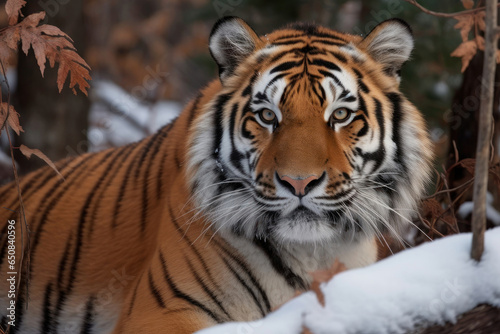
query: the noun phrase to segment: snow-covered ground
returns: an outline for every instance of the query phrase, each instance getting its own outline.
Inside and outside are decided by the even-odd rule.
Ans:
[[[487,219],[497,226],[500,226],[500,213],[493,206],[493,201],[494,199],[492,194],[488,192],[487,195],[487,200],[486,213]],[[473,202],[467,201],[462,204],[457,212],[461,218],[465,219],[471,215],[473,210]]]
[[[174,119],[180,113],[182,106],[178,102],[164,101],[160,101],[154,104],[149,104],[134,97],[117,85],[111,82],[99,80],[92,81],[92,89],[91,94],[92,102],[89,119],[90,127],[88,134],[88,140],[90,144],[89,151],[98,151],[113,146],[121,146],[131,142],[137,141],[149,135],[154,133],[160,128]]]
[[[500,227],[485,232],[485,250],[481,262],[477,263],[470,259],[471,233],[451,236],[404,251],[368,267],[347,271],[334,276],[332,280],[321,287],[325,297],[325,308],[320,305],[315,294],[311,292],[305,293],[287,303],[276,311],[259,321],[246,323],[228,323],[197,332],[199,334],[301,334],[304,325],[314,334],[383,333],[404,333],[428,323],[441,324],[455,321],[459,315],[483,303],[487,303],[500,308]]]

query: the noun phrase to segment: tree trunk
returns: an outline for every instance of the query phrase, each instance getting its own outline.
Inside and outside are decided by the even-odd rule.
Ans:
[[[75,95],[66,86],[59,95],[56,83],[57,69],[51,69],[48,64],[43,77],[42,77],[31,49],[27,57],[20,51],[18,67],[18,82],[15,101],[17,110],[21,116],[21,123],[25,131],[21,136],[19,144],[24,144],[29,147],[39,149],[54,161],[70,155],[80,154],[87,151],[86,143],[86,134],[88,122],[89,99],[81,93]],[[83,0],[66,1],[60,0],[44,0],[40,1],[29,1],[23,11],[25,15],[46,10],[46,23],[57,26],[74,40],[74,44],[80,55],[83,55],[85,31],[83,21]],[[27,159],[18,152],[16,159],[19,164],[21,172],[25,173],[44,165],[44,162],[36,158]]]

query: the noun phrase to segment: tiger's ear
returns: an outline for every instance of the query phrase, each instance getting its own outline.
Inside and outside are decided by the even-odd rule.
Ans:
[[[386,73],[399,77],[399,73],[402,65],[407,61],[414,46],[414,41],[411,29],[405,21],[398,19],[391,19],[383,22],[378,25],[360,42],[359,47],[365,50],[369,54],[378,62],[382,64]]]
[[[237,17],[225,17],[216,22],[210,34],[209,46],[210,52],[219,68],[219,75],[222,82],[233,73],[234,69],[247,57],[255,50],[260,41],[256,33],[241,19]]]

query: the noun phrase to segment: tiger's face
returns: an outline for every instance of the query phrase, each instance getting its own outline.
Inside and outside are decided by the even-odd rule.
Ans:
[[[260,38],[240,19],[228,18],[220,21],[213,29],[210,44],[211,52],[220,69],[221,90],[205,107],[204,113],[195,126],[191,141],[189,166],[192,193],[200,210],[217,233],[232,233],[249,238],[270,238],[283,243],[313,243],[359,239],[388,231],[398,235],[398,227],[408,222],[428,176],[431,157],[430,143],[420,113],[399,92],[399,69],[409,56],[414,43],[409,28],[399,20],[390,20],[379,25],[365,39],[310,25],[296,25]]]

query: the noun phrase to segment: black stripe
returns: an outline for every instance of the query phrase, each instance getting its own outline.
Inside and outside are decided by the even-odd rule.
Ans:
[[[360,71],[355,68],[352,69],[357,77],[358,85],[361,90],[365,93],[369,93],[370,91],[370,90],[367,86],[362,80],[364,76],[363,75]]]
[[[106,169],[87,196],[86,201],[80,213],[80,219],[77,228],[74,253],[73,258],[68,276],[68,282],[66,287],[59,295],[55,308],[54,325],[53,327],[57,328],[59,321],[59,316],[68,295],[71,294],[75,281],[77,266],[81,256],[81,250],[83,242],[83,232],[88,208],[95,192],[111,169]],[[110,158],[120,152],[117,150],[109,150],[98,164],[94,165],[93,169],[99,166],[105,165]]]
[[[173,224],[180,235],[194,253],[198,260],[202,266],[208,278],[213,286],[218,290],[222,291],[222,290],[214,278],[210,270],[203,257],[194,244],[178,223],[176,219],[172,210],[172,205],[170,202],[171,198],[169,198],[169,215]]]
[[[149,271],[148,274],[148,278],[150,291],[152,294],[158,305],[162,308],[166,308],[166,306],[165,302],[158,289],[154,283],[151,271]]]
[[[150,206],[148,203],[148,189],[150,181],[149,179],[152,167],[155,160],[158,159],[157,155],[161,145],[163,144],[166,137],[169,131],[160,131],[154,141],[154,146],[151,154],[149,159],[146,163],[146,169],[144,173],[143,172],[144,176],[142,188],[142,199],[141,218],[141,222],[140,226],[141,228],[141,232],[144,233],[146,228],[148,208],[149,210]]]
[[[317,40],[312,40],[312,43],[319,43],[331,46],[343,46],[347,44],[343,42],[336,42],[325,39],[315,39]]]
[[[219,323],[223,322],[214,313],[198,301],[190,296],[181,291],[173,281],[168,271],[166,262],[162,252],[160,250],[160,259],[165,280],[173,293],[175,297],[181,299],[194,306],[200,309],[212,318],[215,322]]]
[[[26,183],[21,186],[21,192],[22,196],[25,201],[29,199],[32,194],[36,193],[41,190],[39,188],[47,184],[50,180],[55,179],[56,175],[51,167],[44,168],[40,168],[40,172],[44,171],[46,175],[45,175],[44,179],[40,177],[44,174],[32,178]],[[10,209],[19,210],[20,204],[18,203],[20,199],[16,196],[11,197],[13,200],[10,204],[6,206],[2,204],[2,206]],[[66,159],[62,161],[65,163],[57,166],[61,174],[65,173],[65,169],[73,159]],[[55,180],[56,184],[60,183],[60,180]],[[29,189],[33,189],[33,192],[28,193]],[[15,208],[11,208],[16,204],[17,202],[17,206]],[[47,195],[42,198],[46,199]],[[34,176],[35,176],[39,173],[35,173]],[[38,207],[40,210],[41,206]],[[17,190],[15,193],[17,194]],[[15,185],[15,183],[12,184]]]
[[[46,201],[50,200],[49,204],[45,208],[43,212],[40,216],[42,218],[38,221],[38,225],[34,234],[33,245],[30,251],[30,256],[32,260],[36,253],[37,247],[41,238],[41,233],[42,235],[44,225],[48,220],[49,214],[62,197],[61,195],[76,182],[81,180],[80,176],[86,172],[89,172],[89,169],[85,168],[87,162],[95,158],[95,155],[89,154],[79,162],[71,169],[65,177],[63,184],[60,180],[56,181],[49,191],[45,192],[49,196],[44,196],[41,203],[38,207],[39,210],[43,208]],[[92,167],[91,170],[95,169],[112,151],[108,151],[99,162]],[[32,272],[31,267],[29,271],[28,279],[31,280]],[[75,172],[75,176],[70,182],[70,176]]]
[[[234,269],[228,261],[227,261],[225,257],[221,257],[221,258],[226,266],[233,275],[237,280],[247,291],[250,295],[254,301],[254,302],[259,309],[260,311],[262,316],[265,316],[267,312],[264,309],[259,300],[254,292],[241,276],[238,273],[235,268]]]
[[[214,292],[210,290],[210,288],[206,285],[204,281],[196,271],[194,267],[191,262],[187,256],[185,256],[185,260],[191,272],[195,278],[195,279],[205,292],[218,307],[227,317],[227,321],[231,319],[231,317],[226,310],[222,304],[218,299]]]
[[[252,91],[252,87],[255,82],[255,81],[258,76],[258,72],[255,72],[252,76],[248,84],[244,90],[242,92],[242,97],[246,97],[250,95],[251,95]]]
[[[93,330],[94,306],[94,302],[95,298],[94,296],[90,296],[86,304],[85,314],[83,320],[83,322],[81,328],[80,334],[91,334]]]
[[[328,55],[329,54],[334,57],[338,60],[343,63],[347,63],[347,59],[344,55],[340,55],[342,54],[336,52],[328,51]]]
[[[347,42],[343,37],[336,35],[324,32],[320,32],[316,31],[313,35],[315,36],[313,37],[318,37],[322,38],[331,39],[337,40],[345,43]]]
[[[234,254],[234,252],[229,251],[226,247],[217,240],[213,239],[212,241],[230,258],[244,271],[261,296],[266,306],[267,312],[269,312],[271,308],[267,295],[255,277],[247,266],[245,262]]]
[[[255,238],[253,241],[256,246],[257,246],[265,253],[276,272],[284,277],[289,286],[295,289],[304,291],[308,289],[308,284],[299,276],[292,271],[288,266],[286,266],[282,260],[281,255],[277,247],[272,244],[270,240],[266,240]]]
[[[386,95],[392,104],[392,108],[393,112],[392,117],[392,127],[393,131],[392,136],[392,140],[396,146],[396,151],[394,157],[394,161],[402,166],[404,171],[407,171],[407,167],[405,162],[403,158],[404,154],[401,149],[402,145],[401,124],[403,116],[401,108],[401,96],[397,93],[392,92]]]
[[[156,198],[160,199],[161,191],[163,188],[163,174],[165,166],[166,160],[168,157],[168,153],[165,151],[164,153],[158,169],[158,174],[156,182]],[[169,125],[164,127],[159,131],[165,131],[165,138],[168,138],[168,136],[170,132],[173,128],[177,120],[178,119],[174,119]]]
[[[280,42],[274,41],[276,42],[272,42],[272,45],[278,45],[276,46],[284,45],[288,45],[300,43],[307,43],[304,40],[300,39],[291,39],[289,40]]]
[[[295,39],[306,36],[304,35],[306,34],[300,33],[296,34],[290,34],[281,36],[275,39],[275,41],[279,41],[285,39]]]
[[[337,65],[329,61],[323,59],[317,58],[318,59],[314,59],[309,63],[312,65],[325,67],[326,68],[333,71],[338,71],[340,72],[341,70]]]
[[[360,94],[359,96],[359,101],[358,110],[361,110],[365,116],[368,116],[367,111],[366,103],[364,99]]]
[[[358,115],[353,118],[352,123],[353,123],[358,120],[360,120],[363,122],[363,126],[362,127],[356,134],[357,137],[361,137],[367,134],[369,127],[369,126],[364,116],[365,115]]]
[[[140,164],[139,157],[139,152],[132,152],[130,156],[133,156],[133,160],[128,163],[127,169],[120,184],[120,188],[115,202],[112,220],[111,227],[112,225],[112,229],[116,228],[117,224],[117,220],[119,215],[121,211],[121,206],[122,202],[125,192],[126,187],[129,183],[131,177],[130,175],[136,163]],[[140,149],[144,142],[140,142],[137,148]]]
[[[198,109],[198,105],[202,95],[200,92],[193,102],[193,104],[189,111],[187,124],[187,128],[189,129],[195,117],[196,112]],[[164,128],[168,126],[172,127],[178,118],[177,118],[173,120],[163,128],[159,131],[163,131]]]
[[[214,119],[214,134],[215,136],[214,145],[212,149],[214,159],[219,159],[219,151],[222,140],[223,134],[223,125],[222,123],[223,119],[224,107],[231,97],[231,94],[226,94],[218,96],[215,106]]]
[[[277,72],[281,72],[286,71],[295,67],[300,66],[302,65],[303,61],[301,60],[299,61],[293,61],[285,62],[273,68],[270,72],[270,74]]]
[[[330,72],[323,70],[321,70],[317,71],[323,75],[323,76],[331,78],[335,83],[343,89],[343,91],[348,91],[339,79],[335,75]]]
[[[130,156],[129,152],[133,150],[136,146],[136,143],[119,148],[120,152],[120,163],[113,165],[117,165],[117,167],[111,174],[107,181],[102,188],[101,192],[97,198],[94,203],[93,210],[91,215],[89,227],[88,232],[89,237],[91,237],[93,233],[94,223],[98,220],[97,215],[101,207],[101,204],[105,196],[109,195],[108,190],[115,178],[119,175],[119,171],[126,165],[127,158],[131,157]],[[113,183],[113,187],[115,186]]]
[[[140,180],[140,178],[139,178],[142,165],[145,164],[144,160],[150,151],[152,147],[156,142],[160,136],[160,132],[157,132],[152,136],[146,139],[142,148],[142,153],[141,151],[140,157],[136,166],[134,176],[134,180],[137,184]]]
[[[49,283],[46,288],[45,290],[43,306],[42,311],[43,309],[42,317],[43,321],[42,325],[42,329],[41,333],[49,333],[51,330],[52,319],[51,308],[51,301],[50,301],[52,293],[52,283]]]
[[[131,301],[129,306],[128,315],[129,316],[131,315],[135,301],[137,293],[138,288],[141,280],[142,280],[142,273],[141,276],[137,282],[134,289]]]
[[[379,126],[380,136],[379,141],[379,145],[378,149],[374,152],[365,153],[361,153],[362,157],[366,160],[370,160],[376,162],[371,172],[376,171],[382,164],[384,160],[385,156],[385,148],[383,142],[385,134],[384,121],[384,117],[381,104],[379,100],[375,98],[373,98],[375,105],[375,113],[377,121]],[[363,167],[363,169],[366,162],[365,160]]]

